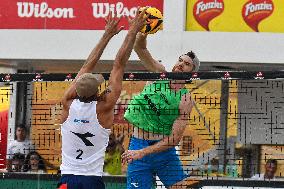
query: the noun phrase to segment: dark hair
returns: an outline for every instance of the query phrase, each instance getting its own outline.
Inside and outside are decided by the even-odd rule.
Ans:
[[[17,153],[13,154],[13,155],[11,159],[11,166],[9,166],[7,167],[9,172],[22,172],[23,165],[25,160],[25,155],[21,153]],[[16,163],[17,162],[19,163]],[[16,165],[18,166],[15,166]]]
[[[193,60],[196,56],[195,53],[192,51],[188,52],[184,55],[190,56],[189,57]]]
[[[12,160],[20,160],[24,161],[25,159],[25,155],[21,153],[15,153],[12,158]]]
[[[27,172],[31,170],[30,159],[32,155],[37,155],[39,157],[38,170],[44,170],[42,171],[46,172],[46,167],[44,163],[43,159],[38,152],[34,151],[31,151],[27,156],[24,163],[23,172]]]
[[[25,130],[26,131],[27,131],[27,127],[23,124],[20,124],[16,126],[16,130],[19,128],[21,128]]]
[[[16,125],[15,129],[14,133],[15,131],[15,134],[14,139],[17,140],[17,134],[16,136],[17,130],[18,128],[23,129],[25,131],[25,135],[27,135],[28,129],[27,131],[27,127],[23,124],[18,124],[20,125]],[[26,138],[26,136],[24,137]]]
[[[267,164],[273,164],[277,166],[277,160],[275,159],[268,159],[266,163]]]

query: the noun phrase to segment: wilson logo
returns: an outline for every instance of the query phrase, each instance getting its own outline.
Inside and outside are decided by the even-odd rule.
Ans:
[[[242,11],[242,15],[244,20],[250,28],[257,32],[259,31],[258,27],[260,22],[271,15],[273,13],[274,7],[272,0],[250,0],[244,5]]]
[[[121,2],[117,2],[116,4],[104,3],[92,3],[93,11],[93,17],[97,18],[101,18],[105,17],[111,13],[113,16],[116,11],[117,17],[126,16],[135,17],[137,11],[137,7],[133,7],[131,8],[125,7],[123,3]]]
[[[39,4],[34,3],[30,2],[18,2],[17,4],[18,12],[18,16],[22,18],[25,17],[30,18],[28,17],[43,18],[75,18],[73,8],[50,8],[46,2],[43,2]]]
[[[195,4],[193,8],[193,13],[196,20],[202,27],[208,31],[209,31],[209,24],[211,20],[218,16],[222,13],[224,9],[224,5],[223,0],[198,0]]]

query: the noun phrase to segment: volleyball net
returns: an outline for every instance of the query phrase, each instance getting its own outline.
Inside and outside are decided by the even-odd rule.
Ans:
[[[123,88],[114,110],[114,122],[112,130],[117,152],[127,150],[133,129],[123,117],[128,104],[135,95],[142,91],[147,81],[168,80],[179,80],[186,83],[186,88],[190,91],[193,102],[193,108],[189,118],[187,126],[179,144],[176,148],[184,169],[193,179],[188,182],[188,186],[202,187],[198,183],[224,178],[225,185],[230,183],[225,180],[232,180],[247,179],[259,173],[265,173],[265,165],[268,159],[276,159],[278,163],[275,177],[281,179],[284,168],[283,162],[284,126],[284,72],[200,72],[196,73],[128,73],[124,74]],[[4,188],[55,188],[60,175],[59,168],[61,161],[61,149],[60,118],[62,109],[61,98],[76,74],[0,74],[0,164],[2,179],[0,183]],[[34,150],[42,157],[46,170],[43,174],[33,174],[19,170],[6,170],[8,157],[12,158],[13,154],[8,154],[8,147],[16,138],[16,125],[24,124],[28,128],[26,138],[31,141]],[[106,158],[104,179],[108,188],[125,188],[125,177],[127,166],[120,163],[119,156],[113,157],[107,154]],[[106,87],[109,74],[103,73],[106,81],[100,88],[101,93]],[[155,188],[163,188],[159,178],[155,177]]]

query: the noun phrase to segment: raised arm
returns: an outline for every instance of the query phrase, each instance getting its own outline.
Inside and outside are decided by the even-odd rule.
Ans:
[[[124,162],[130,162],[137,159],[140,159],[149,154],[161,152],[173,147],[177,146],[179,143],[186,127],[188,123],[189,116],[193,106],[189,92],[188,94],[187,94],[183,96],[179,106],[180,115],[175,121],[172,128],[172,132],[169,136],[164,138],[160,141],[153,145],[140,150],[129,150],[122,155],[123,161]]]
[[[163,65],[153,58],[151,54],[147,48],[147,35],[140,32],[139,32],[136,37],[136,40],[134,45],[134,49],[138,56],[142,62],[142,63],[146,69],[152,72],[165,72],[165,68]]]
[[[85,73],[89,73],[93,72],[93,71],[103,52],[105,48],[109,42],[112,37],[120,32],[123,28],[124,27],[118,27],[119,22],[121,18],[116,18],[111,16],[111,14],[106,18],[106,22],[105,31],[103,35],[96,46],[95,47],[90,54],[82,67],[78,73],[76,77],[72,82],[69,87],[66,91],[63,97],[62,101],[63,107],[62,118],[61,122],[63,122],[67,118],[70,105],[73,99],[77,96],[75,88],[75,84],[77,80],[81,75]]]
[[[129,29],[127,34],[115,58],[113,68],[110,75],[108,88],[110,92],[111,93],[107,93],[105,107],[108,108],[114,108],[114,106],[116,102],[120,95],[122,87],[122,83],[124,71],[125,66],[131,54],[134,44],[137,33],[141,30],[146,23],[146,21],[147,17],[143,16],[145,15],[146,8],[139,14],[138,12],[137,14],[133,20],[129,20]]]

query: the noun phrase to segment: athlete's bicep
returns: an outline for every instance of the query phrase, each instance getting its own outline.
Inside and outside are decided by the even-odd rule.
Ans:
[[[60,124],[61,122],[61,124],[65,122],[69,115],[69,111],[71,104],[73,100],[74,99],[70,100],[63,99],[62,102],[63,106],[62,110]]]
[[[175,120],[175,121],[172,128],[172,132],[170,136],[170,140],[168,140],[172,142],[172,145],[178,145],[181,139],[181,137],[182,137],[186,127],[188,123],[188,120],[184,119],[184,116],[179,116],[179,118]]]
[[[186,119],[190,114],[193,106],[193,102],[191,96],[191,94],[189,93],[187,93],[183,95],[180,103],[179,106],[180,115],[182,115],[178,118],[181,118]]]
[[[66,120],[68,118],[68,114],[69,114],[67,109],[63,107],[61,115],[60,123],[63,124]]]
[[[171,137],[173,142],[173,145],[178,145],[178,144],[180,140],[183,135],[185,129],[189,122],[189,118],[192,107],[192,103],[191,98],[189,93],[182,97],[179,108],[180,114],[173,124]]]

